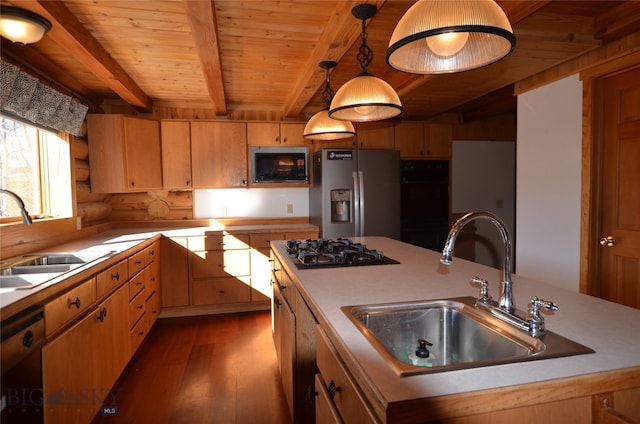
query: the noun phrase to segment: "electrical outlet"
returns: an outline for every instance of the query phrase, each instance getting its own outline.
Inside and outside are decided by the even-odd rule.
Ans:
[[[76,217],[76,228],[78,231],[82,229],[82,221],[81,217]]]
[[[223,207],[222,205],[221,211],[221,215],[222,217],[226,217],[227,215],[227,207],[225,204]]]
[[[289,204],[291,203],[287,204],[287,213],[289,214],[293,214],[293,204]]]

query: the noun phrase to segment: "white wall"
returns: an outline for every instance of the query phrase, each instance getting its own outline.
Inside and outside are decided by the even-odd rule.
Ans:
[[[501,218],[507,226],[515,241],[515,142],[477,141],[461,141],[455,140],[453,144],[452,175],[452,213],[464,213],[474,211],[487,211],[492,212]],[[498,268],[502,268],[504,247],[500,233],[495,226],[487,220],[473,222],[476,226],[475,262]]]
[[[582,84],[577,74],[518,96],[517,151],[517,178],[516,227],[517,233],[516,256],[517,274],[544,281],[575,291],[579,291],[579,266],[582,120]]]
[[[194,190],[194,218],[198,219],[219,218],[230,218],[295,217],[305,217],[309,216],[308,195],[308,188],[241,188],[237,189],[216,189]]]

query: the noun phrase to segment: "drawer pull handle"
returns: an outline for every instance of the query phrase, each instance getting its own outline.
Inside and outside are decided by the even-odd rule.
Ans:
[[[279,309],[281,305],[281,303],[279,299],[280,298],[275,298],[274,301],[275,306]]]
[[[80,309],[81,303],[79,297],[76,297],[75,301],[71,302],[73,301],[69,300],[69,303],[68,307],[71,308],[71,306],[76,306],[77,309]]]
[[[105,317],[107,316],[107,311],[106,307],[103,307],[98,316],[97,315],[97,319],[101,322],[103,322]]]
[[[117,280],[115,281],[119,281],[120,275],[119,277],[119,272],[114,273],[116,274],[112,274],[112,279]]]
[[[144,284],[143,283],[142,281],[138,281],[137,280],[136,285],[140,286]]]
[[[331,380],[328,387],[328,390],[330,398],[333,399],[335,394],[335,393],[340,392],[340,388],[337,386],[335,384],[333,380]]]
[[[143,309],[144,305],[138,305],[137,308],[138,309],[140,310]]]
[[[154,256],[155,254],[155,250],[154,252],[153,250],[149,252],[150,257],[151,256]]]
[[[142,264],[142,261],[135,261],[135,264],[138,265]]]

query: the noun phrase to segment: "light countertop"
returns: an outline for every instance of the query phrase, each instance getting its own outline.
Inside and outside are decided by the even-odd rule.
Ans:
[[[534,296],[556,303],[560,310],[552,314],[544,313],[547,330],[592,348],[596,353],[567,357],[403,377],[397,376],[371,344],[365,338],[340,308],[343,306],[417,300],[438,299],[478,295],[478,288],[470,285],[471,277],[478,276],[489,281],[490,293],[494,298],[498,297],[502,271],[456,258],[450,266],[440,264],[440,253],[399,242],[388,238],[366,237],[357,240],[402,263],[398,264],[321,269],[297,269],[289,258],[284,242],[271,242],[283,261],[283,265],[299,287],[301,293],[335,345],[358,366],[350,371],[372,386],[378,397],[389,403],[525,384],[567,377],[572,377],[640,366],[640,310],[559,288],[547,283],[513,275],[513,293],[517,309],[524,309]]]

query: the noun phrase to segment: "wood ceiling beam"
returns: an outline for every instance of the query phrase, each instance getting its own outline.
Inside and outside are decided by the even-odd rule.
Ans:
[[[222,71],[214,1],[190,0],[185,0],[184,4],[198,54],[210,98],[213,104],[216,115],[227,115],[227,110]]]
[[[31,0],[29,1],[19,2],[20,6],[30,10],[46,18],[51,22],[52,28],[47,35],[52,40],[58,44],[70,54],[74,56],[112,89],[117,94],[129,104],[147,113],[152,111],[152,101],[128,74],[124,70],[121,66],[102,46],[60,0]]]
[[[598,39],[608,41],[628,35],[637,31],[640,26],[640,2],[634,1],[629,1],[609,10],[596,18],[595,27],[595,37]]]
[[[361,27],[352,15],[351,10],[355,5],[363,2],[355,0],[353,1],[337,1],[334,9],[322,35],[312,52],[294,87],[285,103],[283,113],[285,117],[294,117],[299,115],[325,81],[325,74],[320,69],[318,65],[320,61],[332,60],[338,62],[342,58],[361,35]],[[375,0],[367,3],[374,4],[380,9],[386,0]],[[371,23],[370,19],[367,24]]]

